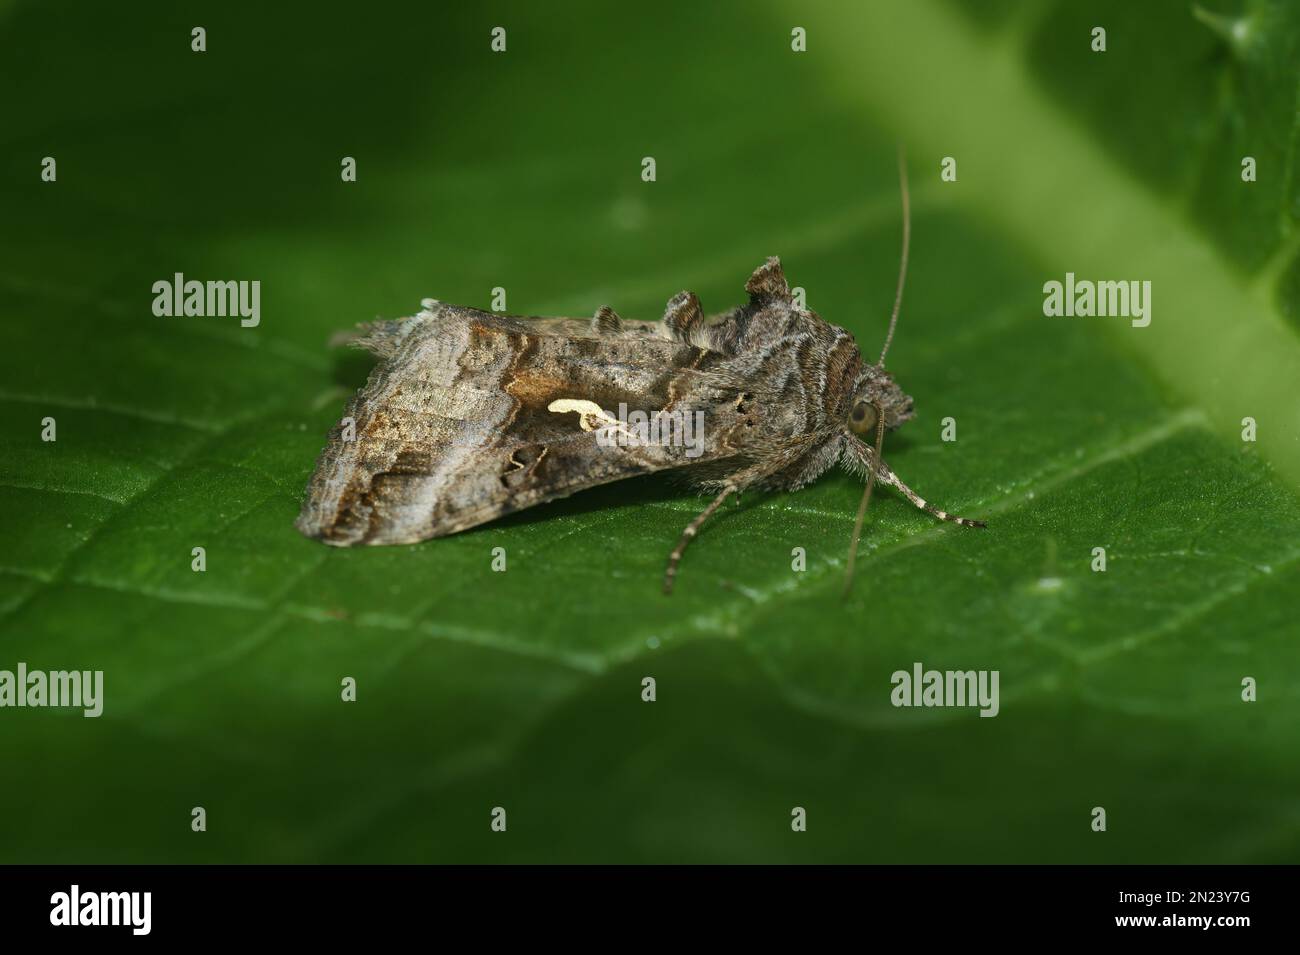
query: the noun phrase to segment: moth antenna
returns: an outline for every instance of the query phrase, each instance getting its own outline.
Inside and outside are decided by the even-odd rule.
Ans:
[[[876,406],[877,416],[877,432],[874,457],[868,475],[866,487],[857,512],[846,568],[843,596],[847,597],[851,589],[855,561],[865,516],[871,497],[881,456],[885,426],[885,416],[883,410]]]
[[[877,364],[882,368],[887,353],[891,345],[899,315],[908,265],[910,238],[910,204],[904,147],[899,143],[898,158],[903,216],[902,246],[900,267],[895,300],[886,338]]]

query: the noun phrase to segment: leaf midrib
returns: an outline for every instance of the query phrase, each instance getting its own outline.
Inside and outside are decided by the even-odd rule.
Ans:
[[[1042,319],[1046,321],[1091,321],[1143,361],[1178,401],[1202,407],[1217,434],[1236,436],[1246,415],[1259,421],[1258,447],[1295,490],[1300,487],[1300,405],[1286,389],[1300,379],[1300,343],[1271,299],[1268,278],[1278,273],[1276,263],[1253,283],[1236,271],[1177,209],[1142,185],[1042,92],[1023,57],[998,48],[944,4],[932,0],[889,5],[887,23],[877,22],[870,6],[798,8],[798,21],[816,28],[826,81],[885,127],[899,130],[914,157],[959,157],[959,183],[949,184],[974,208],[977,221],[990,222],[1042,269],[1043,280],[1060,279],[1068,269],[1081,277],[1152,280],[1152,325],[1141,330],[1109,319]],[[928,57],[917,58],[911,46],[893,41],[899,35],[926,37]],[[930,63],[947,63],[944,75],[963,75],[960,89],[936,81]],[[989,122],[990,109],[962,108],[972,102],[998,105],[998,122]],[[1226,379],[1223,368],[1251,369],[1249,376]],[[795,12],[788,4],[778,4],[783,23]],[[1110,194],[1110,203],[1097,202],[1098,194]]]

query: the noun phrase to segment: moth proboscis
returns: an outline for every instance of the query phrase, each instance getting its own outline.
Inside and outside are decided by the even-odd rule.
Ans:
[[[852,335],[795,302],[778,258],[768,258],[745,282],[748,303],[706,318],[695,294],[684,290],[669,301],[662,322],[627,320],[605,305],[591,319],[514,317],[426,300],[416,316],[367,324],[354,342],[381,359],[332,432],[310,481],[296,527],[306,535],[332,545],[407,544],[463,531],[515,511],[633,475],[672,470],[716,497],[684,530],[668,560],[662,589],[671,592],[685,547],[729,496],[751,488],[798,490],[837,464],[866,477],[846,567],[847,592],[865,513],[876,483],[888,484],[933,517],[971,527],[986,525],[937,509],[906,486],[880,456],[884,433],[914,417],[913,403],[883,366],[897,323],[906,272],[911,220],[902,153],[903,252],[893,311],[879,360],[867,365]]]

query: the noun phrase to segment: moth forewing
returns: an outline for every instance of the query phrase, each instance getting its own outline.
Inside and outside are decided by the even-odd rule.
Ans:
[[[431,310],[401,321],[372,326],[361,342],[382,359],[344,414],[355,422],[353,442],[336,426],[309,484],[297,527],[307,535],[335,545],[411,543],[464,530],[506,514],[595,485],[638,474],[710,462],[707,444],[696,454],[681,445],[628,442],[601,443],[599,429],[582,426],[589,416],[571,414],[565,402],[580,402],[614,416],[622,405],[661,411],[675,404],[694,409],[701,380],[720,355],[650,331],[649,323],[624,323],[610,335],[594,335],[591,321],[521,319],[439,304]]]

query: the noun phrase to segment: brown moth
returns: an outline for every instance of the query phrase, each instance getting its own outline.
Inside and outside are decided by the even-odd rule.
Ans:
[[[670,593],[685,546],[730,495],[752,488],[796,490],[837,464],[867,478],[849,557],[847,585],[867,504],[875,481],[895,487],[917,507],[942,520],[974,527],[986,526],[933,507],[903,483],[879,455],[884,433],[914,417],[913,403],[883,367],[901,302],[910,228],[905,177],[903,263],[890,327],[879,361],[867,365],[851,333],[796,305],[778,258],[768,258],[746,281],[747,304],[707,318],[695,294],[684,290],[669,301],[662,322],[624,320],[606,305],[591,319],[510,317],[426,299],[416,316],[366,325],[356,343],[381,359],[332,432],[309,483],[297,527],[304,534],[333,545],[407,544],[455,533],[576,491],[640,474],[677,469],[688,482],[717,496],[685,529],[667,564],[663,590]],[[629,428],[619,411],[640,408],[650,420],[702,422],[703,446],[648,439],[646,429]]]

